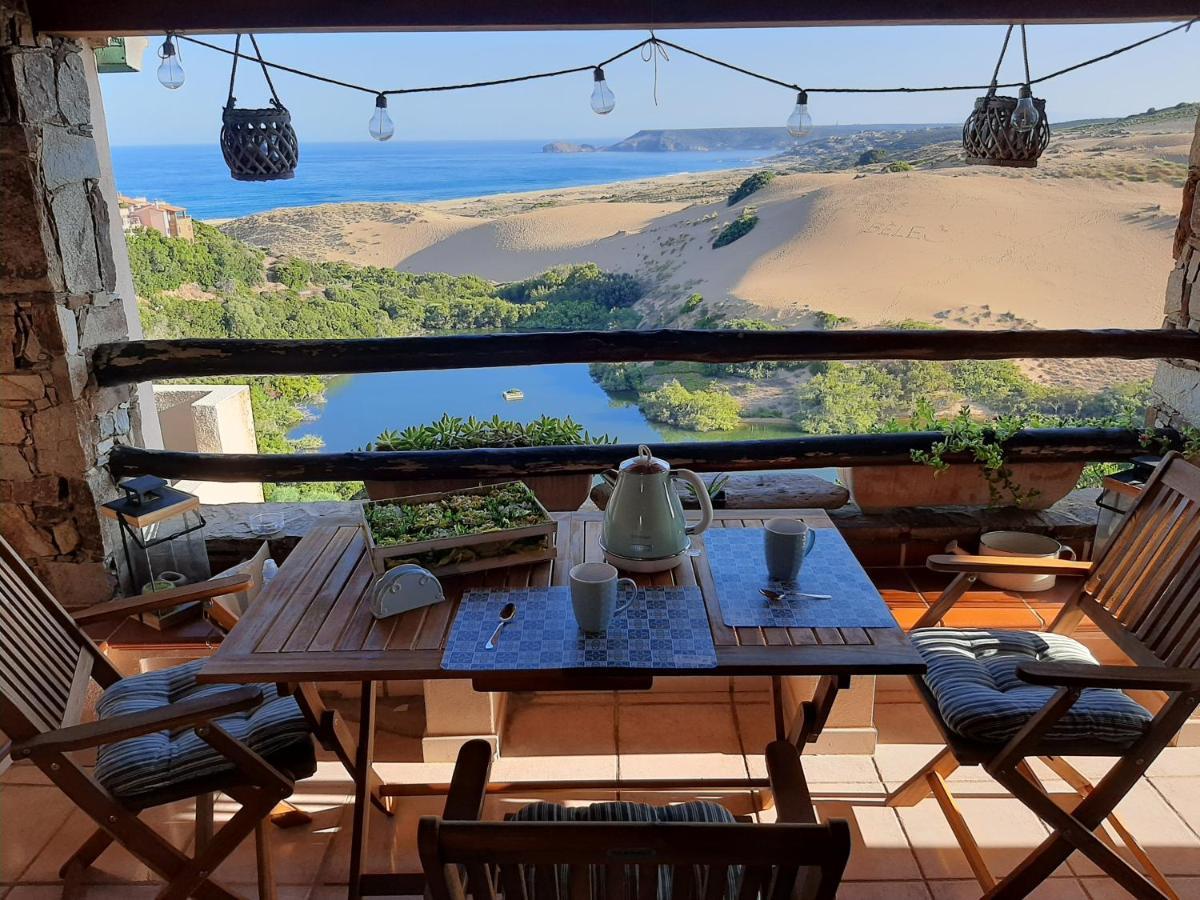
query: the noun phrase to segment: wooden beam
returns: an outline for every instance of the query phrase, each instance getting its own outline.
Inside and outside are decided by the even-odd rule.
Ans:
[[[117,479],[139,474],[224,482],[265,481],[410,480],[429,477],[477,478],[599,472],[637,454],[637,444],[597,446],[568,446],[435,451],[311,453],[270,455],[196,453],[155,450],[119,445],[112,450],[108,467]],[[810,436],[782,440],[672,443],[665,453],[675,465],[702,471],[731,471],[818,468],[843,465],[881,465],[910,463],[912,449],[927,449],[942,436],[938,431],[860,435]],[[1146,452],[1135,431],[1124,429],[1068,428],[1024,430],[1006,444],[1011,461],[1122,461]],[[1177,438],[1173,432],[1162,432],[1168,442]],[[967,461],[965,457],[946,456],[948,461]]]
[[[686,330],[665,329],[638,331],[594,331],[469,335],[341,340],[268,340],[190,339],[134,341],[100,345],[93,354],[93,370],[98,383],[105,386],[170,378],[241,375],[334,374],[575,363],[664,360],[722,363],[758,361],[808,361],[881,359],[938,360],[1036,358],[1200,359],[1200,335],[1187,329],[1103,330],[798,330],[792,331]]]
[[[107,0],[101,3],[82,3],[77,0],[30,0],[30,10],[36,30],[74,36],[160,34],[166,29],[204,33],[244,31],[271,32],[474,30],[511,30],[734,27],[911,24],[1049,23],[1183,20],[1196,14],[1196,3],[1183,0],[955,0],[861,0],[852,4],[837,0],[739,0],[607,0],[591,4],[572,0],[368,0],[340,3],[323,0],[218,0],[148,3],[143,0]]]

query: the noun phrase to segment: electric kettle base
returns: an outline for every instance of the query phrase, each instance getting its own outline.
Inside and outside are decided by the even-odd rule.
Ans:
[[[641,559],[621,556],[605,550],[605,558],[608,563],[621,570],[644,574],[661,572],[673,569],[687,560],[690,552],[686,549],[677,554],[670,556],[653,559]]]

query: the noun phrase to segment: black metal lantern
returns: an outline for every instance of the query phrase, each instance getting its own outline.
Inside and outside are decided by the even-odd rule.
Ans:
[[[233,178],[244,181],[263,181],[289,179],[294,176],[299,157],[298,139],[292,126],[290,113],[282,104],[275,90],[254,35],[248,35],[272,95],[270,107],[253,109],[235,107],[236,99],[233,94],[241,39],[240,33],[236,39],[228,99],[222,115],[221,150]]]
[[[968,163],[1009,167],[1036,167],[1038,159],[1048,146],[1050,130],[1045,111],[1045,101],[1032,96],[1024,25],[1021,29],[1026,81],[1016,98],[996,94],[999,71],[1014,27],[1010,24],[987,93],[976,100],[974,109],[963,125],[963,147]]]

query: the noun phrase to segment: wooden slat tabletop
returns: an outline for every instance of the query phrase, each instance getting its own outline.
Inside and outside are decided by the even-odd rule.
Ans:
[[[567,570],[577,562],[603,560],[599,542],[602,514],[594,512],[557,514],[559,559],[443,579],[447,602],[378,621],[370,615],[365,595],[374,578],[361,533],[356,526],[317,527],[305,536],[203,670],[201,679],[220,682],[381,680],[419,678],[467,678],[472,673],[441,670],[441,655],[464,588],[567,584]],[[718,675],[914,674],[925,667],[900,628],[731,628],[723,623],[704,552],[670,572],[631,576],[644,585],[699,585],[704,596],[718,660],[717,668],[703,672]],[[835,527],[821,510],[717,511],[713,527],[758,527],[774,514],[800,517],[817,529]],[[571,672],[527,671],[507,674],[568,684],[572,676],[629,676],[633,671],[588,669]],[[702,674],[694,669],[664,669],[643,672],[656,676]]]

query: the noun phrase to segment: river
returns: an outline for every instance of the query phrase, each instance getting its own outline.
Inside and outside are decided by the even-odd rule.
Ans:
[[[678,429],[647,421],[636,405],[629,400],[611,396],[590,378],[586,364],[571,364],[363,374],[336,378],[328,386],[325,403],[311,410],[313,418],[296,427],[288,436],[320,435],[328,452],[359,449],[387,429],[397,430],[434,421],[444,413],[460,417],[490,418],[495,415],[528,423],[541,415],[573,418],[594,435],[606,434],[624,443],[780,438],[801,434],[787,423],[779,426],[748,425],[733,431],[702,433]],[[506,401],[501,392],[518,387],[526,396],[522,401]]]

